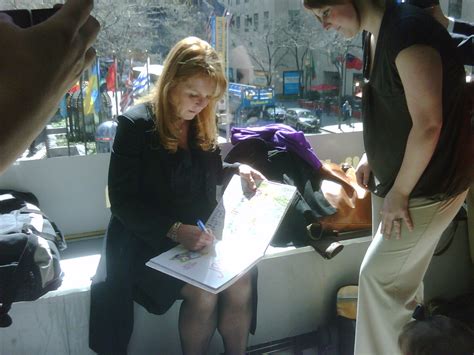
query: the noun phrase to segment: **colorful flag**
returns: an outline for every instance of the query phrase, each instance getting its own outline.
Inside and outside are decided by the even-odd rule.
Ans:
[[[98,59],[89,72],[89,77],[88,84],[84,101],[84,114],[89,115],[94,113],[94,109],[96,112],[100,111],[100,106],[99,89],[98,85],[99,81],[99,64]]]
[[[121,113],[125,112],[128,107],[132,105],[133,105],[133,94],[131,90],[127,89],[122,96],[120,103]]]
[[[68,93],[72,95],[74,93],[78,91],[79,91],[80,87],[80,85],[79,80],[74,86],[69,89]]]
[[[363,68],[363,64],[362,60],[355,56],[349,53],[347,53],[346,58],[346,68],[349,69],[361,70]]]
[[[137,78],[137,79],[134,80],[133,85],[133,92],[134,96],[138,96],[141,94],[148,88],[149,84],[149,77],[146,70],[142,70]]]
[[[316,78],[316,69],[313,55],[312,54],[311,52],[311,59],[310,66],[311,78],[314,79]]]
[[[125,90],[122,94],[121,100],[120,103],[121,112],[125,112],[125,111],[129,106],[133,105],[133,73],[132,69],[130,69],[129,74],[125,83]],[[134,67],[133,66],[133,61],[131,60],[130,64],[130,68]]]
[[[68,117],[67,107],[67,103],[66,98],[67,94],[65,95],[64,95],[60,102],[59,107],[59,112],[62,118],[64,118]]]
[[[116,81],[117,65],[116,58],[109,68],[107,74],[106,78],[107,90],[115,92],[116,90]]]

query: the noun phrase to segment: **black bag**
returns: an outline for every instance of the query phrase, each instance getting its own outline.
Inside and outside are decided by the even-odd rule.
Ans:
[[[37,299],[48,292],[56,289],[61,285],[63,276],[59,262],[60,258],[59,251],[66,248],[64,237],[56,225],[52,222],[41,212],[37,198],[32,193],[25,193],[9,190],[0,190],[0,327],[8,327],[13,322],[8,314],[12,303],[20,301],[32,301]]]

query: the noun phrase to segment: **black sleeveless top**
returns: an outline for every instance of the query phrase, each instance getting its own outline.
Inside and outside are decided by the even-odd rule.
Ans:
[[[372,191],[383,198],[391,188],[400,169],[412,123],[407,104],[403,86],[395,64],[395,60],[399,52],[408,47],[418,44],[427,45],[437,50],[441,56],[443,69],[443,125],[435,151],[426,169],[412,191],[410,197],[428,197],[443,199],[457,194],[467,189],[472,179],[468,172],[473,163],[470,149],[471,139],[465,80],[465,73],[462,61],[456,54],[455,46],[448,32],[436,21],[422,10],[409,5],[387,7],[382,21],[373,64],[370,63],[370,36],[366,36],[364,50],[364,72],[365,82],[363,96],[364,143],[369,163],[376,180],[372,187]],[[369,78],[369,66],[373,67]]]

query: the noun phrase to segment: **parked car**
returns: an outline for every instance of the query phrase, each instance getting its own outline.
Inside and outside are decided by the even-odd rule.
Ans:
[[[273,121],[277,123],[283,123],[285,119],[286,111],[284,108],[280,107],[268,107],[266,110],[266,115],[268,119]]]
[[[320,127],[320,121],[309,109],[299,108],[289,108],[286,110],[285,123],[293,127],[297,130],[301,130],[301,131],[310,133],[318,132]]]

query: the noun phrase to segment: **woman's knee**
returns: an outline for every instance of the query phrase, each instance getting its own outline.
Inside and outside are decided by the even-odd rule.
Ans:
[[[191,285],[188,284],[183,287],[181,293],[184,302],[191,304],[194,309],[202,314],[206,313],[211,314],[214,312],[217,306],[218,299],[218,295],[211,293]]]
[[[247,304],[251,298],[252,292],[252,277],[250,273],[248,273],[243,276],[231,286],[229,288],[222,292],[222,296],[225,300],[225,304],[240,305]]]

